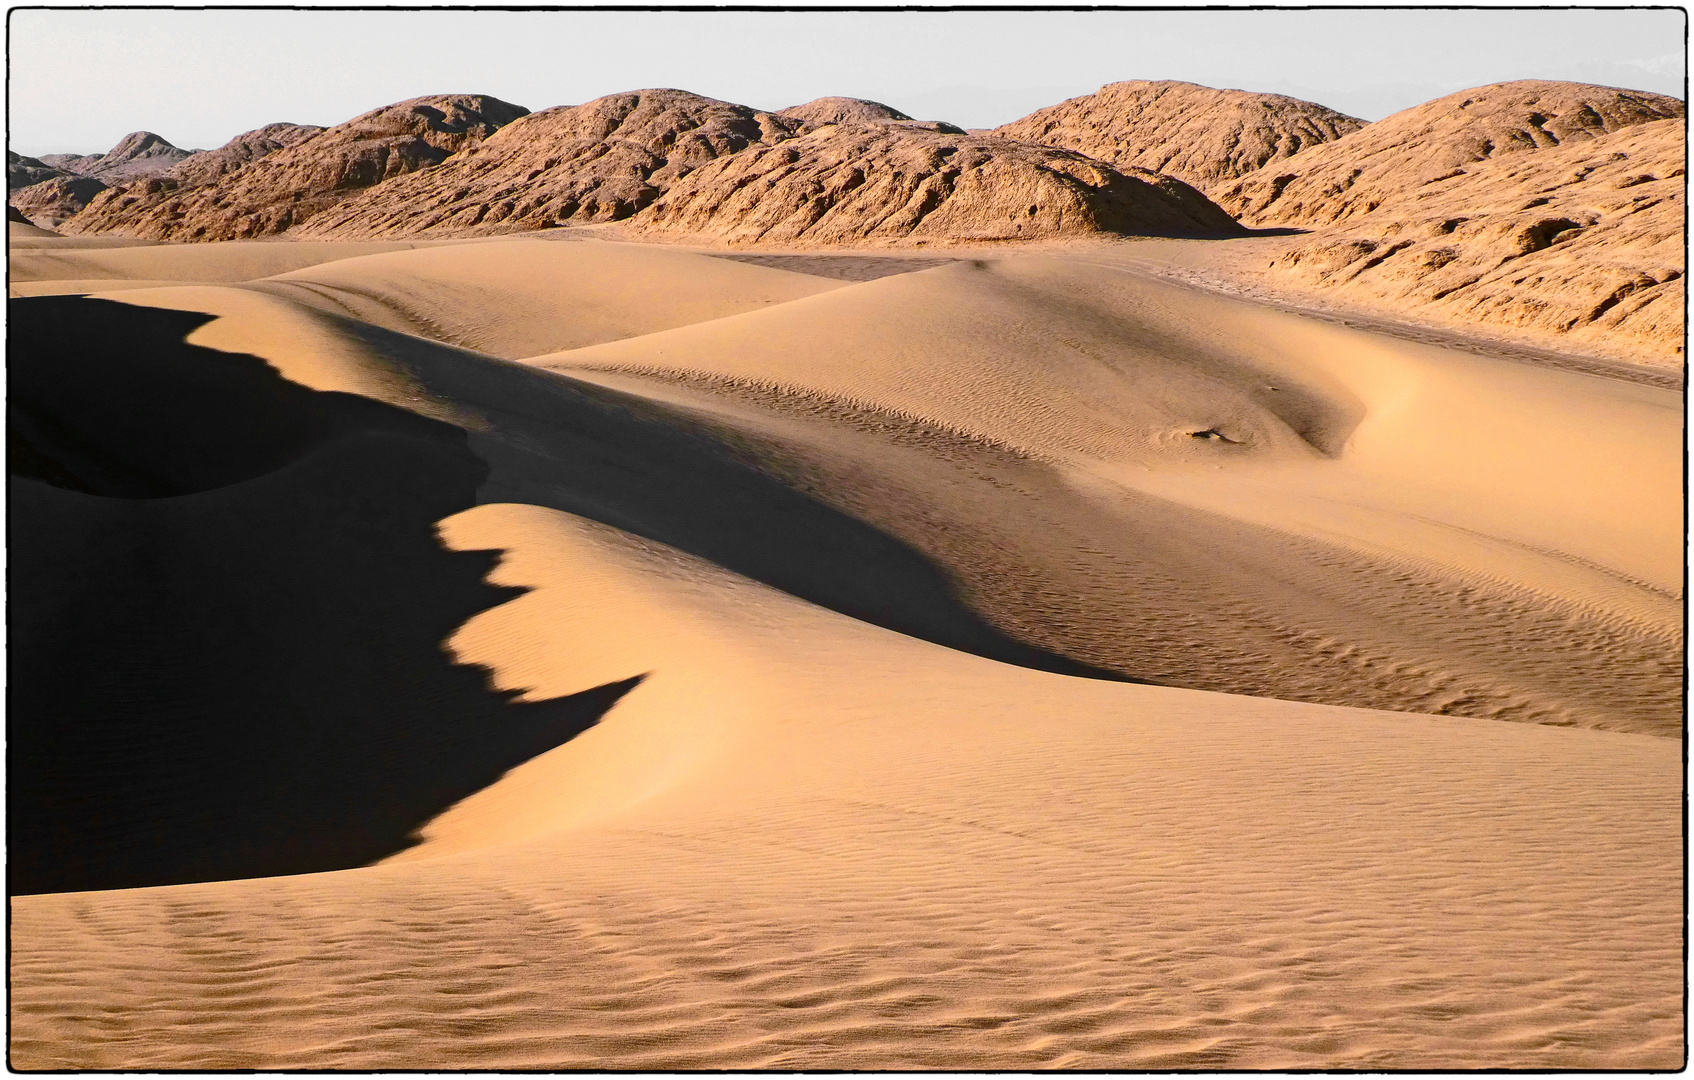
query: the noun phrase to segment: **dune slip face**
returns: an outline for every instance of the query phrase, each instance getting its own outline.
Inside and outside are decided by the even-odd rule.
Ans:
[[[699,120],[698,159],[679,144],[627,228],[746,174],[784,197],[819,177],[780,156],[798,143],[912,161],[955,186],[907,231],[875,236],[853,186],[788,241],[738,250],[539,236],[408,236],[397,218],[363,238],[186,244],[56,234],[14,221],[9,332],[11,1065],[19,1069],[588,1069],[1668,1070],[1684,1062],[1682,396],[1677,388],[1341,325],[1160,278],[1130,242],[888,250],[995,201],[958,177],[1022,163],[1126,176],[1075,152],[958,133],[852,98],[744,117],[722,102],[644,94],[515,120],[453,156],[319,211],[315,224],[499,150],[521,124],[627,130],[627,161],[657,161],[636,136]],[[749,207],[708,219],[752,234],[777,227]],[[228,178],[311,145],[310,136],[229,165]],[[1579,143],[1655,135],[1651,120]]]

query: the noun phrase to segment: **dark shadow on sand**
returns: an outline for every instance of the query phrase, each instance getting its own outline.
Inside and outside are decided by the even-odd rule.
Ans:
[[[189,346],[183,339],[209,317],[77,298],[39,298],[10,302],[8,885],[10,894],[118,888],[344,869],[367,864],[410,846],[415,828],[510,769],[591,727],[639,678],[535,704],[491,688],[483,669],[452,663],[441,643],[470,617],[522,592],[485,583],[498,552],[448,552],[434,536],[437,521],[472,506],[488,468],[468,450],[463,430],[354,395],[318,392],[284,380],[262,360]]]
[[[993,628],[958,600],[948,579],[913,548],[762,473],[687,419],[641,399],[535,369],[348,321],[344,323],[427,391],[478,416],[472,431],[357,395],[315,391],[283,379],[262,360],[185,343],[210,317],[75,296],[10,301],[9,887],[12,894],[128,887],[331,870],[364,865],[410,846],[415,829],[448,806],[593,725],[640,677],[547,702],[516,703],[478,668],[453,664],[441,644],[469,618],[522,592],[485,583],[499,552],[448,552],[436,539],[437,522],[482,502],[523,502],[564,510],[647,537],[852,617],[980,656],[1052,672],[1121,680],[1121,676],[1018,642]]]
[[[498,359],[346,319],[331,318],[436,397],[476,409],[480,429],[469,433],[469,446],[492,467],[479,501],[527,503],[567,511],[677,548],[749,578],[862,621],[982,657],[1053,673],[1118,681],[1135,680],[1016,640],[990,625],[958,598],[953,582],[926,557],[901,541],[762,472],[695,419],[652,401],[552,372]]]

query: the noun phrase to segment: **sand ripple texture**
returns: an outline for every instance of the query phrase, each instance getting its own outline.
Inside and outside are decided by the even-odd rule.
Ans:
[[[1682,1056],[1680,905],[1668,882],[1678,873],[1676,754],[1659,740],[1466,721],[1360,715],[1311,720],[1221,697],[1169,724],[971,709],[943,745],[878,730],[876,749],[788,775],[805,798],[767,773],[743,781],[773,786],[728,805],[706,798],[682,813],[648,812],[517,851],[330,875],[17,901],[14,908],[13,1065],[28,1068],[1421,1068],[1677,1068]]]
[[[14,255],[14,291],[100,294],[52,310],[199,312],[179,367],[238,353],[295,394],[336,391],[351,424],[382,401],[476,460],[462,499],[406,534],[422,566],[475,567],[446,639],[424,642],[439,664],[516,707],[620,685],[599,721],[429,816],[407,850],[333,872],[12,898],[9,1062],[17,1069],[1678,1069],[1684,1065],[1681,398],[1674,389],[1372,334],[1162,282],[1107,254],[932,254],[893,274],[888,254],[827,267],[816,252],[755,263],[619,243],[504,240],[450,246],[252,244],[94,248],[35,231]],[[220,506],[318,474],[293,467],[149,509],[187,529],[183,507]],[[375,693],[358,718],[413,733],[426,716],[385,716]],[[135,821],[135,844],[184,843]]]

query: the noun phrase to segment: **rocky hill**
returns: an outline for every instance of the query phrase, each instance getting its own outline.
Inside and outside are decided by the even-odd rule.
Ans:
[[[485,95],[439,95],[415,99],[365,113],[349,122],[287,142],[290,132],[248,133],[208,168],[213,173],[246,153],[261,154],[267,142],[281,145],[207,182],[196,183],[193,169],[184,179],[160,176],[104,192],[63,227],[69,233],[117,232],[126,235],[159,240],[224,240],[276,234],[309,219],[367,187],[438,164],[526,114],[528,110]]]
[[[7,150],[8,180],[8,190],[13,191],[59,177],[74,175],[66,170],[49,165],[39,159],[20,155]]]
[[[158,135],[147,131],[137,131],[127,135],[110,151],[103,154],[85,155],[45,155],[39,160],[48,165],[78,175],[96,178],[111,187],[163,173],[200,152],[176,147]]]
[[[801,105],[792,106],[778,111],[775,115],[816,126],[844,123],[873,123],[885,121],[913,121],[913,117],[879,102],[848,97],[822,97]]]
[[[439,168],[394,180],[345,201],[298,231],[302,236],[352,238],[485,234],[531,230],[572,222],[610,221],[634,216],[690,171],[724,155],[787,140],[808,129],[805,122],[677,90],[657,89],[611,95],[579,106],[548,109],[523,118]]]
[[[1465,186],[1469,168],[1492,158],[1588,140],[1637,124],[1686,116],[1683,102],[1663,95],[1565,82],[1521,81],[1493,85],[1453,94],[1385,118],[1339,139],[1305,151],[1285,164],[1273,163],[1231,184],[1213,188],[1211,195],[1246,224],[1316,226],[1348,222],[1417,191],[1443,184]]]
[[[1505,154],[1471,164],[1461,176],[1395,195],[1343,229],[1321,231],[1277,260],[1273,267],[1298,280],[1327,287],[1346,297],[1381,301],[1425,315],[1515,327],[1565,336],[1568,340],[1646,356],[1680,356],[1684,349],[1686,126],[1682,119],[1663,119],[1526,153]]]
[[[228,143],[216,150],[204,151],[184,160],[163,174],[183,187],[191,187],[214,182],[254,161],[291,146],[326,129],[320,126],[288,123],[273,123],[237,136]]]
[[[1177,235],[1239,232],[1237,223],[1194,189],[1170,177],[1131,167],[1123,171],[1073,152],[989,136],[949,134],[885,124],[837,124],[773,146],[754,147],[691,171],[633,222],[636,234],[737,243],[768,242],[797,245],[1018,240],[1114,233]]]
[[[1318,104],[1280,95],[1216,89],[1178,81],[1128,81],[1109,84],[1094,94],[1071,99],[995,129],[1001,136],[1069,149],[1118,166],[1135,166],[1174,176],[1206,192],[1266,165],[1360,129],[1365,123]]]
[[[81,211],[97,196],[108,189],[107,185],[94,177],[63,175],[9,193],[8,204],[17,208],[32,223],[44,228],[57,229],[61,223]]]

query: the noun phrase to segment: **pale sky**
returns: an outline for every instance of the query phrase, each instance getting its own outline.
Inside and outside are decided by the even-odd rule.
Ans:
[[[535,110],[633,89],[670,86],[770,110],[832,94],[877,99],[918,117],[988,127],[1113,81],[1135,78],[1185,80],[1213,86],[1293,94],[1371,120],[1456,90],[1519,78],[1563,79],[1683,95],[1687,18],[1681,9],[1610,8],[1597,10],[1421,10],[814,12],[115,10],[10,10],[8,148],[26,154],[105,151],[131,130],[148,129],[185,148],[213,148],[244,131],[277,121],[333,125],[375,107],[431,93],[486,93]]]

